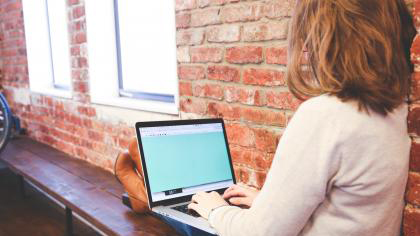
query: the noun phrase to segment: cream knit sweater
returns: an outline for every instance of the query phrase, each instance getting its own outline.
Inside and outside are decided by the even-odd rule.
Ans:
[[[210,223],[221,235],[265,235],[290,236],[294,235],[317,236],[395,236],[399,235],[403,207],[404,203],[403,198],[407,177],[410,142],[406,127],[407,105],[402,105],[392,113],[385,117],[372,112],[368,114],[359,112],[355,103],[344,103],[332,96],[323,95],[308,100],[299,107],[281,138],[270,170],[265,183],[250,209],[242,209],[232,206],[219,208],[211,214]]]

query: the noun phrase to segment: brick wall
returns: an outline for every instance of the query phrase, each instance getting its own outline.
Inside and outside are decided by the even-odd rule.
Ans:
[[[407,187],[406,197],[407,205],[404,212],[404,218],[403,227],[405,235],[420,235],[420,36],[417,35],[412,46],[412,61],[415,66],[415,72],[412,77],[412,87],[411,100],[414,102],[410,105],[409,112],[408,123],[409,133],[413,140],[412,144],[409,177]],[[413,15],[417,30],[420,31],[420,0],[413,0]]]
[[[226,120],[229,140],[236,172],[239,180],[253,186],[260,187],[263,183],[274,154],[278,140],[299,103],[288,91],[284,79],[286,59],[286,44],[287,26],[290,16],[292,0],[176,0],[177,52],[181,118],[189,118],[222,116]],[[64,99],[32,93],[29,89],[21,4],[20,0],[0,0],[0,72],[1,84],[6,88],[5,92],[14,112],[20,116],[31,137],[60,149],[76,157],[81,158],[110,170],[117,153],[127,146],[128,138],[134,135],[134,130],[127,121],[109,117],[112,112],[104,113],[105,108],[91,103],[89,95],[89,70],[85,31],[84,0],[69,0],[69,26],[71,41],[73,99]],[[408,204],[405,211],[404,230],[406,235],[420,235],[420,58],[420,37],[413,46],[413,62],[417,64],[414,77],[412,98],[415,102],[410,106],[409,131],[413,141],[407,197]],[[175,119],[179,116],[160,115],[144,112],[131,112],[138,120],[157,119]],[[420,0],[414,0],[414,12],[418,27],[420,15]]]
[[[286,47],[287,27],[290,16],[290,1],[273,1],[269,0],[253,1],[225,0],[176,0],[177,36],[180,88],[180,102],[181,110],[186,114],[197,114],[201,116],[222,116],[227,122],[227,130],[236,172],[240,181],[258,187],[262,185],[276,149],[277,143],[288,121],[299,103],[288,91],[285,84],[284,75],[286,60]]]

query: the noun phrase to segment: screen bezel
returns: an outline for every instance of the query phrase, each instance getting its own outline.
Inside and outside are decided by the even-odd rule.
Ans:
[[[144,181],[148,198],[148,203],[150,208],[161,205],[170,205],[190,201],[192,196],[193,195],[188,195],[180,197],[176,197],[171,199],[162,200],[153,202],[151,195],[150,186],[147,171],[147,167],[146,162],[144,156],[144,152],[141,139],[140,128],[144,128],[166,126],[189,125],[200,124],[204,124],[221,123],[222,125],[226,148],[227,151],[233,183],[236,184],[236,180],[234,172],[232,160],[230,151],[225,127],[223,119],[219,118],[215,118],[211,119],[201,119],[181,120],[159,121],[136,122],[135,126],[136,130],[138,147],[140,152],[143,174]],[[222,188],[214,190],[222,194],[226,188]]]

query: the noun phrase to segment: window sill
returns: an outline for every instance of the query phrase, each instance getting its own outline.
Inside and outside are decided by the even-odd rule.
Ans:
[[[142,111],[160,113],[174,115],[179,115],[179,109],[178,111],[177,101],[174,103],[168,103],[156,101],[141,100],[122,97],[111,97],[113,96],[105,97],[96,97],[92,96],[92,103],[123,108],[125,108]]]
[[[52,95],[50,96],[65,98],[70,99],[72,98],[72,94],[71,90],[67,90],[59,89],[51,87],[46,87],[48,88],[30,88],[31,93],[32,92],[39,93],[43,95]]]

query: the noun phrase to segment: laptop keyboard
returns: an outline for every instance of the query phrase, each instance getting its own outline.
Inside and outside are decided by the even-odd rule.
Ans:
[[[171,208],[178,211],[179,211],[192,216],[195,217],[200,217],[200,215],[196,212],[194,210],[188,209],[188,204],[185,204],[183,205],[176,206]]]

